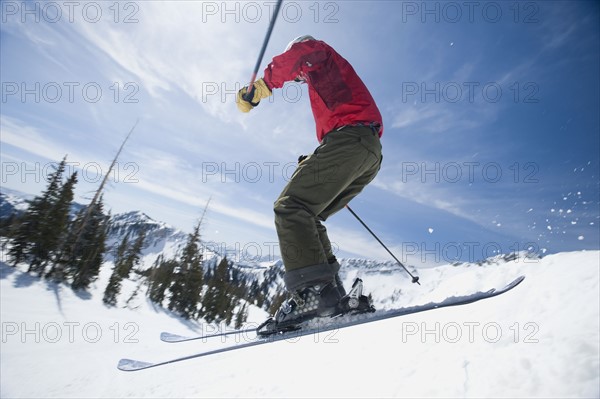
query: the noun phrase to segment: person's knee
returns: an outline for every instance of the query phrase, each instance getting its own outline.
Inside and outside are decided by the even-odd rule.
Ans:
[[[285,211],[290,209],[290,204],[289,197],[280,197],[275,201],[273,206],[273,210],[276,215],[280,215],[285,213],[287,212]]]
[[[290,196],[285,196],[277,199],[274,204],[273,209],[276,216],[286,217],[286,215],[303,214],[310,214],[306,216],[313,216],[309,213],[311,213],[306,206],[304,206],[302,202]]]

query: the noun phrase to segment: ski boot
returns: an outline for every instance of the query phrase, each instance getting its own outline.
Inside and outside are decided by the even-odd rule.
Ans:
[[[274,315],[257,328],[257,332],[259,336],[264,336],[291,331],[299,329],[301,324],[316,317],[326,317],[335,315],[338,311],[338,307],[341,297],[335,280],[325,284],[311,286],[294,292],[291,295],[281,306]]]
[[[292,293],[291,297],[280,307],[274,316],[269,318],[257,328],[257,334],[262,337],[267,337],[274,334],[300,330],[303,323],[317,317],[338,317],[348,314],[352,315],[356,314],[374,312],[375,310],[369,298],[363,294],[363,282],[358,277],[354,282],[350,291],[347,295],[337,275],[334,281],[322,286],[317,285]]]

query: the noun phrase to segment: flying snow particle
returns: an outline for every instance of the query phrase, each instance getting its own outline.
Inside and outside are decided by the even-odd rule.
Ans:
[[[578,240],[582,241],[583,239],[584,241],[584,236],[580,236],[582,235],[578,236]]]
[[[550,232],[552,229],[553,228],[549,225],[548,224],[547,228]]]
[[[453,46],[454,44],[454,42],[450,42],[450,46]]]
[[[434,229],[432,228],[428,228],[428,231],[430,234],[433,233]]]

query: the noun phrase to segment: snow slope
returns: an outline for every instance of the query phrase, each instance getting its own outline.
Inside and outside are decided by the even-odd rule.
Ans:
[[[100,300],[109,269],[104,270],[96,286],[86,295],[39,280],[1,262],[0,281],[2,335],[0,367],[0,396],[7,397],[465,397],[600,397],[600,369],[599,339],[600,298],[599,283],[600,251],[558,253],[539,259],[518,259],[479,265],[443,266],[419,271],[422,287],[412,284],[398,273],[366,273],[362,276],[380,306],[408,306],[503,285],[518,275],[526,275],[525,281],[511,292],[494,298],[461,307],[447,308],[313,336],[183,362],[133,373],[120,372],[115,367],[121,357],[150,361],[163,360],[227,343],[198,341],[178,344],[161,343],[158,338],[161,330],[188,335],[203,329],[202,325],[184,321],[140,298],[136,309],[106,308]],[[266,314],[254,309],[248,323],[261,322]],[[354,270],[345,277],[349,282],[358,272]]]

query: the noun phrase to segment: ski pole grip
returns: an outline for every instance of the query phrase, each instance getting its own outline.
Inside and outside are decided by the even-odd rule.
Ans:
[[[242,96],[242,99],[253,104],[252,101],[254,94],[255,88],[253,84],[250,86],[248,86],[246,93],[245,92]]]

